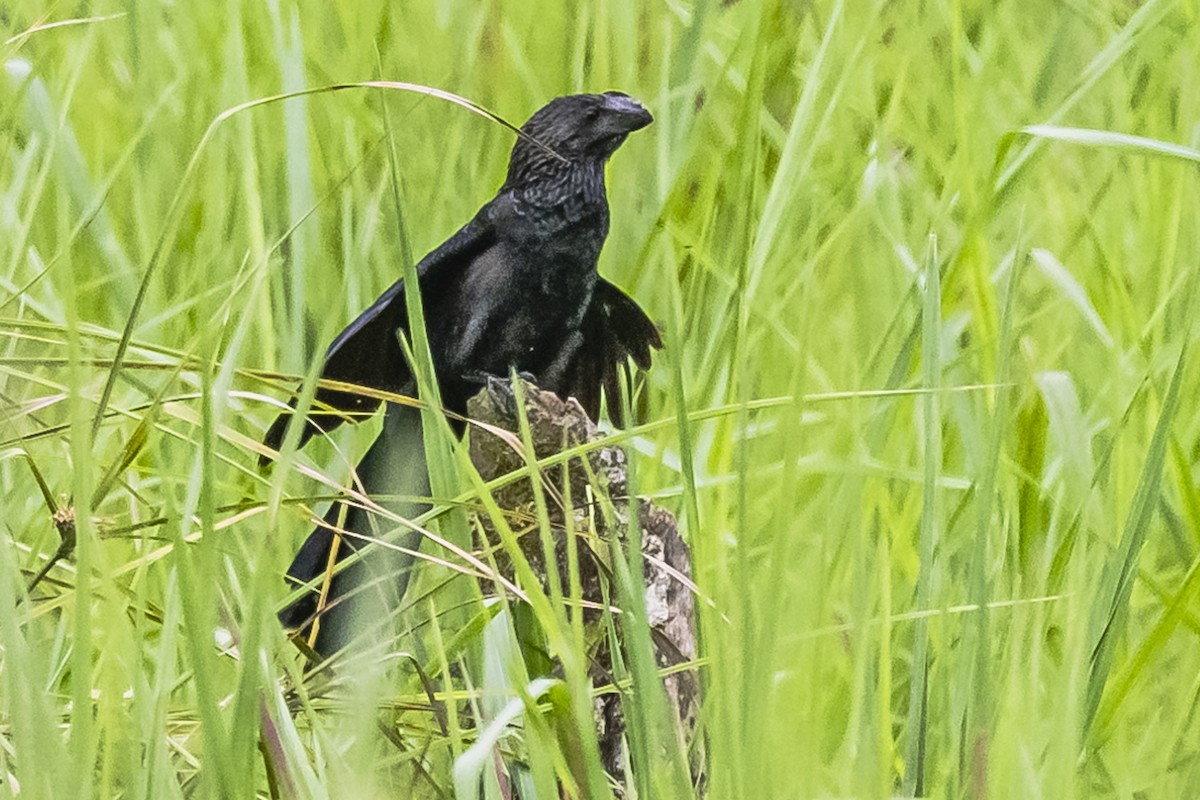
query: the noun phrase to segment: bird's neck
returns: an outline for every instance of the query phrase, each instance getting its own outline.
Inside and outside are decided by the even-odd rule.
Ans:
[[[510,175],[507,187],[512,193],[514,199],[531,217],[557,221],[563,227],[583,222],[600,222],[607,228],[608,211],[603,160],[590,160],[579,164],[548,160],[535,170],[530,170],[528,174]]]

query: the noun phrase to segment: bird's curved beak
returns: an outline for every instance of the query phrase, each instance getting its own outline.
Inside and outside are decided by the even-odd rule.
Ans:
[[[609,92],[606,96],[606,107],[614,132],[628,133],[644,128],[653,122],[653,117],[640,101],[627,95]]]

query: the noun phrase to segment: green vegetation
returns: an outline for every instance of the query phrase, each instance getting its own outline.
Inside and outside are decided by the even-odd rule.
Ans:
[[[4,496],[0,631],[0,798],[474,797],[496,741],[529,760],[526,797],[554,797],[556,780],[578,781],[580,796],[602,796],[578,633],[552,597],[530,606],[566,667],[562,681],[523,676],[505,620],[485,628],[480,598],[497,590],[461,557],[431,544],[407,638],[348,664],[353,686],[310,676],[273,616],[285,600],[280,576],[319,503],[337,491],[376,427],[342,431],[259,475],[255,445],[294,379],[311,375],[325,343],[417,257],[466,221],[502,181],[512,132],[459,106],[417,92],[355,88],[229,109],[286,92],[382,78],[453,91],[517,124],[553,95],[619,88],[642,99],[657,117],[612,159],[613,230],[600,269],[661,320],[667,344],[649,378],[647,424],[632,430],[638,489],[676,511],[693,552],[700,611],[709,797],[1185,797],[1200,785],[1200,371],[1194,361],[1200,230],[1200,17],[1195,4],[1168,0],[1081,2],[625,2],[201,3],[61,4],[0,0],[0,495]],[[688,796],[637,624],[623,685],[633,684],[631,789],[644,799]],[[78,547],[23,601],[24,588],[60,545],[47,504],[76,510]],[[454,449],[443,447],[441,485],[487,500]],[[521,732],[501,728],[524,708]]]

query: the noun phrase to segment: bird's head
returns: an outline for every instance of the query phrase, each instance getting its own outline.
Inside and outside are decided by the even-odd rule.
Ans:
[[[629,133],[645,127],[653,121],[653,117],[639,101],[621,92],[606,92],[602,94],[580,94],[556,98],[536,112],[520,130],[527,135],[520,137],[514,146],[509,171],[510,179],[521,177],[516,173],[548,159],[559,160],[543,148],[548,148],[560,157],[570,162],[592,161],[602,163],[622,144]]]

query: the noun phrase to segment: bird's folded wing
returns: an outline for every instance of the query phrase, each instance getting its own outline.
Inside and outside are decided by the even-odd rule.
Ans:
[[[636,302],[615,285],[601,278],[597,283],[581,327],[583,340],[566,371],[566,384],[557,392],[562,396],[575,396],[591,419],[598,419],[603,391],[611,419],[618,424],[624,424],[620,398],[620,375],[631,357],[637,367],[644,370],[650,367],[652,350],[663,347],[658,328]]]
[[[321,378],[397,393],[408,390],[411,375],[397,338],[398,331],[408,332],[404,282],[401,278],[390,287],[335,338],[326,352]],[[494,243],[494,230],[488,221],[486,205],[473,219],[418,264],[417,269],[423,295],[435,296],[444,280],[452,280],[463,272],[475,257]],[[355,422],[371,415],[381,404],[381,400],[355,392],[318,387],[312,408],[302,430],[299,446],[318,433],[331,431],[346,421]],[[280,448],[292,415],[291,411],[280,414],[267,431],[263,443],[276,451]],[[298,398],[294,396],[289,404],[294,410]],[[265,463],[269,458],[262,456],[259,463]]]

